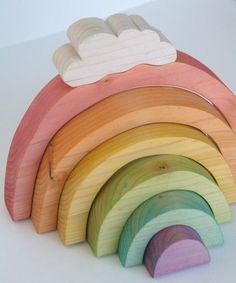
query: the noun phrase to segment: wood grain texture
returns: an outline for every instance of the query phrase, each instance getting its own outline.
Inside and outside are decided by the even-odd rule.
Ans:
[[[107,180],[119,169],[126,164],[136,159],[148,156],[160,154],[169,154],[182,155],[196,161],[205,167],[214,177],[217,183],[228,200],[235,192],[235,183],[230,170],[227,164],[218,150],[210,139],[198,130],[187,126],[175,124],[161,123],[163,124],[150,124],[127,131],[105,142],[86,155],[78,164],[67,179],[60,200],[58,220],[58,230],[62,240],[66,244],[71,244],[86,240],[85,239],[87,219],[90,208],[95,197]]]
[[[205,264],[210,262],[210,256],[208,250],[202,241],[200,237],[196,231],[190,227],[182,225],[176,225],[162,230],[153,237],[146,248],[143,261],[145,266],[149,273],[153,278],[157,277],[178,271],[192,267],[198,265]]]
[[[118,255],[123,266],[129,267],[142,264],[145,250],[149,242],[156,233],[168,227],[175,225],[185,225],[190,227],[197,231],[205,245],[209,247],[223,244],[223,235],[220,228],[215,221],[214,217],[208,204],[198,195],[189,191],[172,191],[159,194],[142,203],[133,213],[127,221],[120,238],[118,250]]]
[[[144,201],[155,195],[166,191],[179,190],[188,190],[196,193],[203,197],[210,207],[217,222],[222,223],[229,221],[231,218],[231,212],[228,203],[209,172],[199,164],[194,161],[182,156],[172,155],[160,155],[141,158],[126,165],[116,172],[105,184],[95,199],[89,213],[89,217],[87,227],[87,239],[93,251],[96,256],[102,256],[114,253],[117,251],[120,235],[127,220],[134,210]]]
[[[219,112],[210,104],[200,97],[187,91],[179,89],[167,87],[147,87],[123,92],[103,100],[85,111],[67,123],[51,140],[42,160],[40,166],[36,181],[32,212],[32,220],[38,232],[41,233],[56,229],[59,200],[64,184],[71,171],[82,158],[90,151],[103,142],[123,132],[135,127],[146,124],[160,122],[169,122],[186,124],[199,129],[203,132],[207,133],[217,144],[231,168],[232,172],[236,172],[236,157],[233,158],[236,147],[236,137]]]
[[[67,122],[76,115],[101,100],[116,93],[137,87],[167,85],[188,89],[208,99],[221,111],[235,132],[236,126],[236,116],[235,97],[229,89],[205,66],[193,58],[179,51],[176,63],[161,66],[139,65],[129,71],[108,76],[102,80],[94,84],[86,85],[76,88],[72,88],[68,86],[57,76],[43,88],[28,109],[19,125],[12,141],[8,157],[5,180],[5,202],[12,219],[17,220],[28,218],[31,213],[32,198],[35,180],[39,164],[47,145],[56,132]]]
[[[142,64],[161,65],[171,63],[175,61],[177,56],[176,50],[173,46],[160,31],[155,28],[150,26],[141,16],[137,15],[116,14],[108,17],[106,21],[102,19],[93,17],[81,19],[70,26],[67,32],[70,42],[58,48],[53,55],[53,61],[58,71],[65,83],[74,87],[89,83],[93,83],[101,79],[107,75],[125,71],[137,65]]]

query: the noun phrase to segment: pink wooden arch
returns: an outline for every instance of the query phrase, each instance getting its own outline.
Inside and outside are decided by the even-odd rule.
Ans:
[[[236,133],[236,102],[233,94],[207,67],[188,55],[178,51],[177,62],[161,66],[139,65],[126,72],[110,75],[95,83],[74,88],[67,86],[58,75],[48,83],[37,96],[28,109],[18,127],[13,139],[9,153],[6,171],[5,182],[5,199],[6,205],[13,220],[21,220],[29,217],[31,213],[31,206],[35,180],[40,161],[48,143],[57,131],[69,120],[90,106],[107,97],[122,91],[134,88],[148,86],[159,86],[163,85],[183,88],[191,91],[204,97],[213,103],[223,114]]]

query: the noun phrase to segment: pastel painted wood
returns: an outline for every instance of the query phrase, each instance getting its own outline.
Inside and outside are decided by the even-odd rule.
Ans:
[[[156,234],[151,240],[148,245],[146,249],[143,262],[150,275],[155,278],[164,275],[178,271],[198,265],[205,264],[210,262],[210,256],[208,250],[195,230],[187,226],[181,225],[177,225],[165,229]]]
[[[89,217],[87,227],[87,239],[93,251],[96,256],[102,256],[114,253],[117,251],[120,235],[127,220],[134,210],[146,200],[155,195],[166,191],[179,190],[188,190],[196,193],[203,197],[210,207],[217,222],[222,223],[231,220],[231,212],[228,203],[212,177],[206,169],[196,162],[182,156],[172,155],[160,155],[141,158],[126,165],[116,172],[105,184],[95,199],[89,213]]]
[[[60,200],[58,220],[58,231],[64,244],[71,244],[83,241],[85,240],[87,220],[89,211],[95,197],[107,180],[119,169],[126,164],[136,159],[148,156],[160,154],[169,154],[182,155],[196,161],[205,167],[213,176],[226,198],[235,192],[235,183],[230,170],[227,164],[213,142],[201,132],[191,127],[175,124],[162,123],[160,124],[152,124],[139,127],[125,132],[105,142],[86,155],[78,164],[74,169],[66,181]]]
[[[35,99],[25,114],[13,138],[8,157],[5,180],[5,201],[9,212],[13,220],[18,220],[28,218],[31,213],[32,199],[36,175],[38,170],[39,164],[47,145],[56,132],[67,122],[76,115],[101,100],[105,98],[126,90],[139,87],[150,86],[169,85],[190,90],[206,98],[214,104],[223,114],[235,132],[236,126],[236,109],[235,98],[233,94],[209,69],[193,58],[183,53],[178,52],[177,62],[161,66],[139,65],[126,72],[110,75],[98,82],[90,85],[86,85],[76,88],[72,88],[68,86],[57,76],[48,84],[44,88]],[[233,198],[231,202],[236,201]]]
[[[236,137],[222,116],[217,109],[202,98],[188,91],[180,89],[168,87],[146,87],[129,90],[110,97],[103,100],[78,115],[70,121],[61,129],[57,133],[50,142],[45,152],[42,160],[40,166],[35,184],[35,190],[33,199],[32,216],[32,220],[37,231],[41,233],[56,229],[57,221],[57,216],[59,201],[64,184],[70,173],[79,161],[90,151],[103,142],[123,132],[139,126],[151,123],[164,122],[169,122],[185,124],[199,129],[210,136],[214,140],[230,166],[232,172],[236,172],[236,157],[233,158],[236,146]],[[231,202],[233,195],[227,199]]]
[[[142,264],[145,250],[152,237],[160,231],[168,227],[175,225],[185,225],[190,227],[197,231],[203,242],[208,247],[223,244],[223,235],[220,228],[215,221],[215,220],[210,208],[203,198],[193,192],[187,191],[172,191],[159,194],[142,203],[133,213],[128,220],[122,232],[119,243],[118,253],[122,266],[129,267]]]
[[[160,31],[152,27],[139,15],[133,15],[129,16],[124,14],[116,14],[111,16],[105,21],[99,18],[84,18],[76,22],[69,27],[67,34],[71,42],[58,48],[54,54],[53,59],[55,65],[64,82],[73,87],[95,82],[110,74],[127,71],[129,69],[137,65],[142,64],[160,65],[170,63],[175,61],[177,56],[176,50]]]

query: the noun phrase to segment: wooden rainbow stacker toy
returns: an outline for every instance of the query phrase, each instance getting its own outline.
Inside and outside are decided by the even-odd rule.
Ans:
[[[97,18],[85,18],[71,25],[67,33],[70,42],[62,46],[54,53],[53,60],[59,74],[46,85],[33,101],[19,125],[12,142],[8,158],[5,181],[5,202],[12,219],[16,221],[31,218],[37,232],[41,233],[57,230],[63,243],[67,245],[87,241],[97,257],[115,253],[119,256],[122,265],[126,267],[144,264],[151,276],[156,277],[211,261],[209,247],[223,244],[224,240],[220,225],[231,220],[230,204],[236,203],[236,100],[233,94],[217,76],[205,66],[190,56],[177,50],[159,30],[150,26],[142,17],[135,15],[115,14],[104,20]]]

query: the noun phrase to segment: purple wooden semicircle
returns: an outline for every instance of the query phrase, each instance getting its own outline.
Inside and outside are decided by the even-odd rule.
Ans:
[[[156,277],[181,270],[210,262],[210,256],[207,248],[206,248],[197,232],[193,229],[187,226],[181,225],[175,225],[162,230],[153,237],[149,243],[146,249],[144,257],[144,264],[146,268],[152,277]]]

